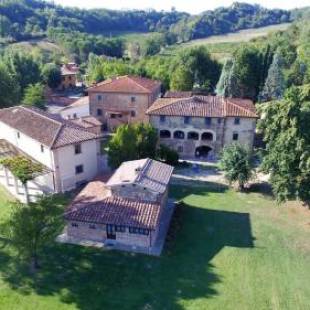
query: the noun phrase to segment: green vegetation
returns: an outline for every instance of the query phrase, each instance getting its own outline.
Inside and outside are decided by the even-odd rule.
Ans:
[[[31,261],[31,270],[33,271],[39,267],[39,256],[46,245],[54,241],[62,226],[62,217],[63,207],[61,203],[57,202],[56,196],[46,196],[40,198],[37,202],[26,205],[19,202],[12,202],[10,206],[12,210],[11,214],[8,220],[3,223],[1,231],[2,231],[5,237],[17,251],[19,256],[27,261]]]
[[[28,191],[27,182],[33,180],[37,174],[42,172],[43,168],[42,164],[33,161],[23,156],[16,156],[12,157],[4,158],[0,160],[0,164],[9,169],[14,176],[19,180],[20,180],[24,187],[26,199],[27,203],[29,199]]]
[[[240,144],[234,143],[224,147],[222,152],[219,164],[220,169],[224,171],[225,177],[230,184],[237,183],[239,190],[244,190],[245,184],[250,180],[253,175],[253,166],[252,155],[249,149]]]
[[[262,110],[264,114],[264,118],[260,120],[259,127],[263,134],[266,145],[262,169],[272,174],[270,180],[275,195],[280,202],[290,199],[300,199],[310,205],[310,191],[309,187],[310,181],[310,130],[309,126],[310,120],[310,98],[305,98],[301,90],[295,88],[288,90],[283,100],[263,105]]]
[[[36,84],[30,84],[25,90],[25,94],[23,100],[23,104],[27,106],[39,108],[44,110],[46,108],[45,103],[44,92],[44,88],[42,84],[38,83]]]
[[[108,158],[109,166],[113,168],[117,168],[122,162],[130,160],[135,160],[149,157],[153,159],[156,153],[156,149],[158,137],[156,130],[149,124],[140,123],[136,124],[122,125],[118,127],[115,134],[108,143]]]
[[[29,310],[35,307],[39,309],[117,309],[229,309],[269,309],[302,310],[307,309],[310,295],[308,282],[310,275],[310,260],[308,211],[294,206],[278,207],[270,197],[255,193],[237,193],[219,185],[211,184],[198,187],[190,183],[187,187],[175,186],[171,187],[171,196],[184,201],[183,205],[177,210],[163,255],[159,258],[59,244],[52,242],[44,250],[41,256],[41,269],[34,274],[29,272],[28,264],[24,266],[12,247],[1,243],[0,252],[0,308]],[[0,220],[7,216],[9,206],[1,194]]]

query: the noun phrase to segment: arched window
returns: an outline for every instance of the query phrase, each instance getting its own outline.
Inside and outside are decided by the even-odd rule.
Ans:
[[[187,138],[190,140],[199,140],[199,134],[196,132],[189,132]]]
[[[204,132],[202,135],[201,139],[203,140],[212,141],[213,141],[213,134],[210,132]]]
[[[160,138],[171,138],[171,134],[169,130],[160,130]]]
[[[185,135],[183,131],[175,131],[174,134],[174,138],[177,139],[184,139]]]

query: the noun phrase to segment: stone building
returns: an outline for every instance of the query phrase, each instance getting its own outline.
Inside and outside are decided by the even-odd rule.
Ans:
[[[112,131],[120,125],[130,123],[147,122],[148,118],[145,112],[160,95],[161,93],[161,83],[157,81],[135,76],[121,76],[116,78],[106,80],[91,87],[88,90],[90,106],[90,114],[103,122],[105,129]]]
[[[57,238],[59,241],[71,243],[88,244],[93,243],[118,247],[120,246],[137,247],[141,249],[146,253],[150,253],[157,240],[161,223],[166,214],[168,191],[168,186],[173,170],[172,166],[149,159],[143,159],[123,163],[106,183],[99,179],[88,184],[74,200],[65,212],[65,218],[67,225],[65,233]]]
[[[79,67],[77,64],[73,63],[69,63],[67,64],[63,64],[61,67],[61,82],[58,88],[62,90],[65,90],[69,88],[73,88],[76,86],[77,80],[77,76],[79,72]]]
[[[235,99],[212,96],[193,96],[189,97],[183,96],[182,98],[168,97],[158,99],[147,111],[151,123],[158,131],[160,139],[160,143],[171,147],[177,151],[182,158],[190,158],[197,157],[211,159],[216,159],[224,145],[234,142],[238,142],[252,148],[254,139],[256,122],[257,116],[253,102],[246,99]]]

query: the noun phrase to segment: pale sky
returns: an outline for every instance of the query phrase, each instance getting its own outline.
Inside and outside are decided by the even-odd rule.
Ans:
[[[81,8],[105,8],[121,10],[122,9],[147,9],[152,8],[158,10],[170,10],[174,6],[179,11],[186,11],[194,14],[221,6],[228,6],[237,0],[211,0],[207,1],[201,0],[126,0],[58,0],[54,0],[55,4],[60,4],[64,6],[73,6]],[[246,0],[244,1],[240,0],[238,2],[257,3],[264,7],[271,8],[292,9],[298,7],[310,6],[310,0]]]

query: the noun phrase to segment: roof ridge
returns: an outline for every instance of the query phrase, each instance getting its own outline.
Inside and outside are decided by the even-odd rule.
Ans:
[[[59,121],[57,121],[57,120],[50,117],[39,112],[34,109],[29,108],[21,105],[22,106],[18,106],[27,111],[29,111],[41,117],[49,120],[54,122],[55,123],[60,124],[62,127],[63,123]]]
[[[133,76],[128,75],[124,76],[126,77],[132,81],[137,85],[144,90],[148,92],[151,91],[149,89],[143,86],[133,79]],[[142,78],[144,77],[140,77],[138,78]]]
[[[144,175],[145,171],[149,166],[152,160],[150,158],[146,158],[145,161],[144,166],[143,164],[142,170],[141,168],[139,175],[138,173],[136,177],[133,181],[133,183],[135,182],[139,182],[139,178],[140,180],[143,175]]]
[[[246,108],[235,103],[236,102],[229,101],[229,99],[233,99],[234,98],[230,98],[228,99],[226,98],[228,104],[231,104],[236,107],[239,108],[244,111],[252,113],[256,115],[256,113],[247,108]]]

